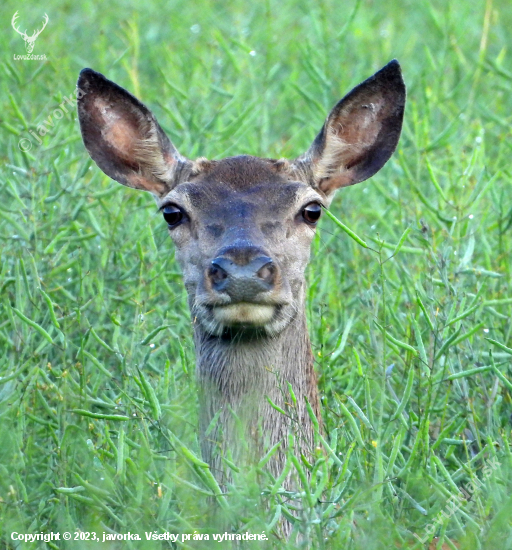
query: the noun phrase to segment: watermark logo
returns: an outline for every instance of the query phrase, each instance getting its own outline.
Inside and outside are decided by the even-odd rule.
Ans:
[[[36,30],[29,36],[26,31],[22,32],[16,25],[18,16],[18,11],[16,11],[11,21],[11,24],[14,30],[19,34],[20,34],[24,41],[27,55],[19,56],[14,55],[14,60],[25,59],[46,60],[46,55],[34,55],[32,54],[35,44],[35,42],[38,37],[45,28],[47,24],[49,19],[47,14],[45,13],[41,29]]]
[[[18,148],[24,153],[30,151],[34,145],[38,146],[43,143],[41,138],[50,133],[55,129],[56,123],[68,113],[65,103],[67,103],[71,108],[73,114],[76,110],[76,100],[81,99],[86,93],[81,88],[76,88],[75,92],[69,95],[69,97],[63,96],[63,101],[44,121],[37,126],[37,134],[32,130],[28,131],[31,137],[27,136],[20,139],[18,143]]]

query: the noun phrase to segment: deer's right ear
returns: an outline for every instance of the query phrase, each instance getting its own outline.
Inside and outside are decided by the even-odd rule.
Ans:
[[[406,91],[398,62],[394,59],[383,68],[351,91],[332,109],[322,129],[307,152],[295,161],[294,167],[304,174],[312,186],[322,191],[329,200],[338,188],[355,184],[367,179],[380,170],[393,153],[397,145],[401,131],[406,97]]]
[[[83,141],[91,157],[105,174],[122,184],[134,188],[151,192],[158,197],[165,196],[177,182],[177,178],[189,161],[180,155],[160,126],[151,111],[136,98],[124,89],[91,69],[85,69],[81,71],[77,85],[78,113]]]

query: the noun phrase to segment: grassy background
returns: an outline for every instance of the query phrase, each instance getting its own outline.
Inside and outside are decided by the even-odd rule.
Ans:
[[[57,531],[109,533],[170,533],[267,532],[270,541],[244,544],[244,548],[295,548],[304,543],[279,541],[279,520],[298,506],[296,529],[313,548],[375,549],[390,548],[512,549],[511,351],[486,339],[512,347],[511,311],[512,180],[510,126],[512,122],[512,62],[509,50],[512,12],[506,0],[474,1],[399,0],[395,2],[314,0],[125,2],[7,1],[2,2],[0,120],[0,546],[18,548],[9,534]],[[74,90],[79,69],[91,66],[134,93],[152,109],[183,155],[217,157],[243,153],[294,158],[309,146],[328,111],[343,94],[394,57],[401,62],[409,93],[403,134],[396,154],[373,180],[340,192],[331,211],[369,243],[375,251],[361,248],[327,217],[321,223],[308,272],[310,326],[324,406],[325,440],[318,442],[318,459],[312,468],[312,480],[291,503],[266,471],[239,472],[217,515],[210,496],[219,490],[198,462],[197,409],[191,324],[181,279],[167,231],[150,196],[120,187],[101,173],[84,152],[74,111],[57,120],[40,145],[31,135]],[[491,458],[502,463],[448,521],[438,523],[424,543],[419,541],[452,495],[478,477]],[[46,54],[48,62],[12,60],[25,52],[23,42],[8,24],[17,9],[22,29],[36,29],[46,11],[51,21],[37,40],[33,54]],[[190,541],[173,546],[166,542],[145,543],[150,548],[229,548],[228,543]],[[55,542],[50,548],[112,548],[116,545]],[[17,144],[22,137],[34,142],[31,151],[22,154]],[[122,543],[125,548],[140,548],[142,543]]]

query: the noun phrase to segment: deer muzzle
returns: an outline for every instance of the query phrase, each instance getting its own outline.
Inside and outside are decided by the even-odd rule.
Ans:
[[[255,300],[260,293],[269,291],[273,289],[276,272],[277,271],[272,259],[266,256],[260,256],[253,259],[245,265],[241,265],[229,258],[220,256],[214,259],[211,263],[209,271],[209,276],[212,286],[215,291],[228,294],[233,302],[250,302]]]
[[[272,319],[275,311],[275,305],[267,303],[269,294],[273,291],[280,271],[271,258],[265,255],[260,254],[252,258],[221,255],[212,260],[207,275],[212,291],[229,298],[229,304],[220,305],[213,308],[213,313],[216,320],[226,326],[233,325],[264,325]]]

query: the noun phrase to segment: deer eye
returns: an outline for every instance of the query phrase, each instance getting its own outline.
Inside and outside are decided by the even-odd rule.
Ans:
[[[306,205],[302,211],[302,215],[305,221],[310,224],[316,224],[321,215],[322,211],[321,206],[317,203],[311,203]]]
[[[179,224],[183,220],[184,214],[182,210],[178,207],[174,205],[166,205],[162,210],[164,218],[167,223],[169,227],[173,227]]]

